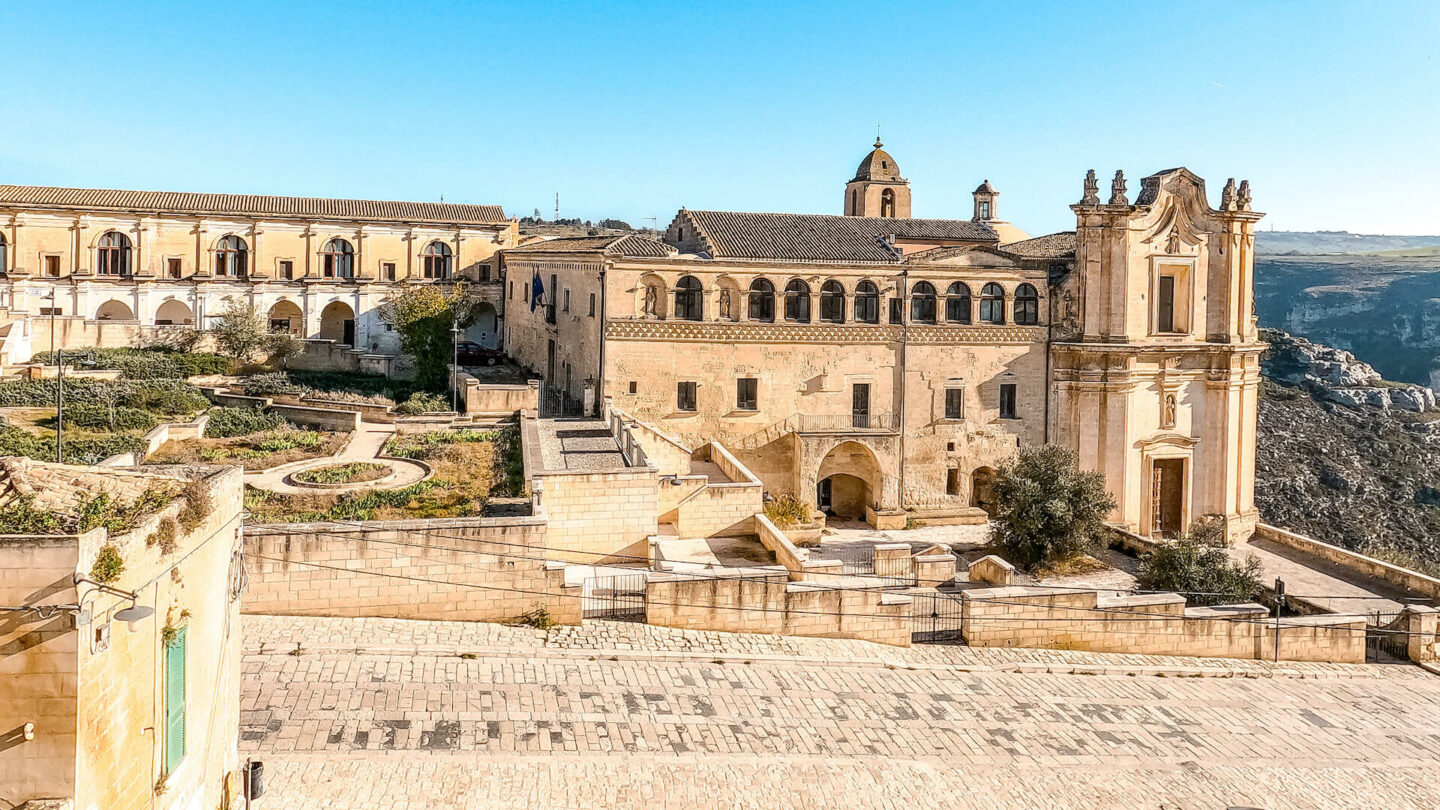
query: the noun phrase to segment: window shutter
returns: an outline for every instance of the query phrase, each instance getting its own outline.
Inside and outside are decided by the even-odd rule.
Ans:
[[[176,637],[165,649],[165,691],[166,731],[164,757],[166,775],[173,773],[185,756],[186,740],[185,730],[186,704],[186,627],[178,627]]]

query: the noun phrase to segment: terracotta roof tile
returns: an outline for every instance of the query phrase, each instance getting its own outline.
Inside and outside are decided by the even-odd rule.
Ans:
[[[0,206],[29,206],[83,210],[219,216],[267,216],[288,218],[360,220],[398,223],[419,222],[455,225],[501,224],[507,221],[501,206],[449,203],[388,201],[226,194],[138,191],[9,185],[0,185]]]
[[[1076,233],[1071,231],[1050,234],[999,246],[1001,250],[1027,258],[1069,258],[1074,256],[1076,251]]]
[[[567,237],[537,241],[506,250],[506,254],[527,253],[602,253],[609,256],[645,257],[662,257],[676,254],[676,248],[651,238],[635,234],[625,234],[590,237]]]
[[[968,220],[942,220],[683,210],[679,216],[690,219],[713,258],[729,258],[898,264],[903,257],[885,242],[889,236],[993,244],[999,240],[994,231],[984,224]]]

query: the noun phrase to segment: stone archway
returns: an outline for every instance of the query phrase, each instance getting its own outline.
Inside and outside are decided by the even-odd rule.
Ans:
[[[156,311],[155,320],[156,325],[194,325],[194,314],[190,307],[180,300],[168,299],[160,304]]]
[[[480,302],[475,309],[475,321],[466,331],[466,338],[486,348],[498,349],[500,341],[497,326],[498,315],[494,306],[487,302]]]
[[[268,325],[270,333],[279,334],[288,334],[297,338],[303,336],[304,322],[303,313],[299,306],[289,300],[280,300],[271,307],[268,313]]]
[[[347,345],[355,346],[355,315],[353,309],[347,304],[341,301],[334,301],[324,307],[321,313],[319,337]]]
[[[884,477],[874,450],[857,441],[847,440],[834,445],[823,457],[816,472],[816,506],[839,517],[863,520],[867,518],[867,510],[875,510],[884,491]]]
[[[992,467],[983,466],[978,468],[971,473],[971,506],[980,508],[993,517],[996,507],[994,491],[994,485],[996,472]]]
[[[95,316],[95,320],[135,320],[134,313],[128,305],[118,300],[110,300],[100,305]]]

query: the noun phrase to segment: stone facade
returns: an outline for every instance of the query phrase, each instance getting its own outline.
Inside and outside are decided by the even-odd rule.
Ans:
[[[103,470],[6,459],[5,498],[34,495],[36,505],[73,515],[81,495],[101,492],[128,501],[152,487],[198,487],[208,495],[210,509],[192,530],[180,529],[173,550],[148,541],[162,519],[173,519],[186,502],[181,498],[143,518],[135,530],[115,535],[100,527],[78,535],[0,536],[0,606],[22,609],[0,612],[0,643],[6,676],[0,679],[0,714],[14,730],[0,748],[0,796],[20,805],[31,799],[69,799],[75,808],[137,808],[229,807],[239,794],[238,727],[240,658],[239,600],[243,586],[240,552],[241,474],[236,468],[162,468]],[[108,588],[137,595],[134,600],[75,577],[90,577],[99,549],[113,544],[125,567]],[[139,616],[120,612],[134,605],[143,609]],[[30,740],[18,733],[28,722]]]
[[[989,487],[996,468],[1021,445],[1058,442],[1077,450],[1082,467],[1103,472],[1119,504],[1113,519],[1145,535],[1175,534],[1203,515],[1223,515],[1235,539],[1252,529],[1257,356],[1251,273],[1254,223],[1247,186],[1228,186],[1219,209],[1210,207],[1199,178],[1179,168],[1146,178],[1136,204],[1129,204],[1121,179],[1104,205],[1092,176],[1076,212],[1078,230],[1002,244],[990,183],[976,189],[976,219],[962,221],[866,216],[827,217],[681,210],[658,241],[633,236],[544,241],[501,252],[507,310],[505,347],[513,357],[542,373],[552,401],[598,407],[602,399],[692,446],[719,440],[774,493],[790,493],[831,514],[902,526],[906,511],[931,519],[972,518],[991,506]],[[895,175],[859,177],[854,182],[904,182]]]
[[[363,353],[398,354],[398,336],[381,319],[376,309],[387,296],[410,285],[468,279],[484,303],[469,338],[498,346],[500,320],[494,251],[516,244],[519,228],[496,206],[385,202],[0,186],[0,305],[18,325],[6,337],[5,353],[13,363],[50,348],[50,312],[56,312],[55,344],[62,348],[135,344],[164,338],[175,327],[205,325],[231,302],[253,304],[276,329],[300,338],[329,340]]]

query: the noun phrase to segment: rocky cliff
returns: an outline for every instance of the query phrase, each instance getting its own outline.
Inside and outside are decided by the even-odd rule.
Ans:
[[[1347,352],[1267,329],[1263,334],[1270,346],[1261,367],[1265,377],[1259,408],[1256,499],[1263,520],[1340,545],[1428,567],[1440,567],[1440,417],[1433,392],[1419,386],[1388,383],[1371,367]]]

